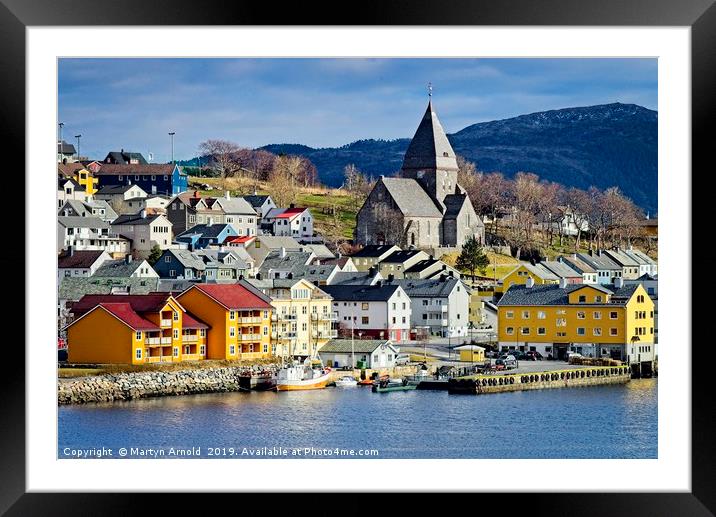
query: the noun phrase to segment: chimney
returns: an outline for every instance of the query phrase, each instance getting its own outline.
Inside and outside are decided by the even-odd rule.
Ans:
[[[230,195],[230,191],[226,190],[228,191],[225,191],[225,199],[229,200],[230,199],[231,199]]]
[[[623,278],[621,277],[616,277],[614,280],[614,284],[615,288],[620,289],[623,287]]]
[[[534,285],[534,279],[530,276],[528,276],[526,280],[526,284],[525,284],[527,288],[532,288]]]
[[[238,279],[239,281],[243,281],[245,279],[243,274],[241,274]]]
[[[453,277],[454,275],[453,276],[453,272],[452,270],[448,272],[449,277]]]
[[[280,250],[280,256],[281,258],[285,258],[286,256],[286,249],[285,247],[281,247]]]
[[[376,284],[377,287],[382,287],[382,281],[380,280],[378,280]]]
[[[394,279],[394,274],[389,274],[388,277],[388,282],[392,282]]]
[[[143,219],[145,219],[147,215],[146,210],[147,209],[142,209],[140,212],[140,217]]]
[[[129,253],[125,255],[125,262],[126,264],[130,264],[131,263],[133,259],[131,253]]]
[[[440,277],[440,282],[445,282],[447,277],[447,275],[443,274],[441,274]]]
[[[195,190],[193,194],[194,199],[195,198],[199,198],[199,194],[198,190]]]
[[[375,276],[376,274],[376,268],[372,266],[371,266],[368,271],[368,276],[371,277]]]
[[[565,289],[567,286],[567,280],[565,277],[561,277],[559,281],[559,285],[560,289]]]
[[[67,249],[69,257],[74,255],[74,246],[70,245]]]
[[[289,208],[293,209],[294,207],[295,209],[295,205],[294,203],[290,203]]]
[[[286,278],[289,279],[293,279],[293,274],[292,272],[288,272]]]
[[[257,280],[261,280],[261,276],[262,277],[261,273],[256,273],[255,277]]]

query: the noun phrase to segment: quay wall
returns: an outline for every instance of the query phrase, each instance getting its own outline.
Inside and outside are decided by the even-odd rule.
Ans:
[[[164,371],[133,372],[113,374],[104,374],[73,379],[58,379],[58,405],[72,404],[109,402],[152,397],[241,391],[239,377],[246,367],[230,367],[225,367]],[[381,375],[386,373],[392,376],[401,376],[415,373],[416,367],[405,367],[385,368],[378,370]],[[329,383],[343,376],[352,375],[360,380],[360,370],[348,371],[332,370]],[[375,370],[366,370],[367,378]]]
[[[448,388],[449,392],[454,393],[482,394],[529,390],[601,385],[625,383],[631,381],[631,371],[626,365],[619,367],[597,367],[517,374],[493,375],[478,375],[450,380]]]

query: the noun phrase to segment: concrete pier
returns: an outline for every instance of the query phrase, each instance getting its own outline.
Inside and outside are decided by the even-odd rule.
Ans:
[[[479,375],[451,379],[448,384],[448,392],[452,394],[480,394],[541,389],[617,384],[629,382],[631,378],[631,372],[629,366],[609,367],[595,367],[517,374]]]

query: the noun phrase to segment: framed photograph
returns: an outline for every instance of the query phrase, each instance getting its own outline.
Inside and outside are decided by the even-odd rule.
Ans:
[[[599,11],[571,2],[501,6],[482,3],[387,5],[357,13],[354,25],[317,25],[310,15],[235,5],[212,9],[185,1],[167,6],[132,2],[4,2],[0,5],[3,135],[14,151],[25,146],[25,286],[25,369],[8,363],[3,448],[2,510],[9,515],[129,512],[137,506],[125,493],[175,493],[182,508],[206,503],[200,493],[300,494],[379,492],[478,492],[489,509],[501,509],[508,494],[541,513],[713,515],[714,450],[706,354],[692,353],[693,323],[708,307],[691,292],[693,224],[710,190],[692,188],[693,170],[707,169],[707,120],[714,111],[716,9],[707,1],[603,4]],[[10,238],[5,271],[15,271],[20,245]],[[56,228],[56,253],[43,241]]]

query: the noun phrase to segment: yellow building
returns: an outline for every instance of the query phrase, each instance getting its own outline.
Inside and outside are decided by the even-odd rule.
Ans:
[[[95,174],[99,169],[101,165],[96,162],[92,162],[86,166],[79,162],[72,162],[65,164],[58,164],[58,170],[65,177],[74,179],[78,183],[85,188],[87,195],[92,196],[98,191],[98,179]]]
[[[274,311],[271,322],[271,350],[274,355],[287,358],[299,358],[314,357],[329,340],[337,336],[337,330],[332,328],[335,320],[331,305],[332,297],[312,283],[304,279],[289,279],[250,279],[249,283],[270,297]]]
[[[610,357],[631,362],[649,362],[654,360],[654,304],[641,284],[624,285],[619,282],[615,285],[605,286],[593,284],[558,285],[554,284],[513,286],[506,292],[498,303],[498,342],[501,350],[537,351],[546,356],[563,359],[569,351],[592,357]]]
[[[485,358],[485,348],[477,345],[461,345],[453,349],[459,352],[460,361],[464,362],[479,363],[484,362]]]
[[[195,284],[178,296],[177,300],[190,312],[208,324],[210,328],[207,333],[207,358],[218,360],[247,360],[268,357],[272,355],[270,348],[270,332],[272,308],[269,298],[242,281],[235,284]]]
[[[68,361],[72,363],[117,364],[141,364],[161,362],[175,362],[201,360],[206,356],[206,333],[209,327],[191,315],[171,296],[166,293],[154,293],[143,295],[86,295],[71,308],[75,319],[67,328],[68,352]]]
[[[495,293],[505,293],[512,285],[525,285],[530,277],[535,285],[554,284],[559,284],[559,278],[546,268],[538,264],[534,265],[527,263],[522,263],[501,279],[495,289]]]

